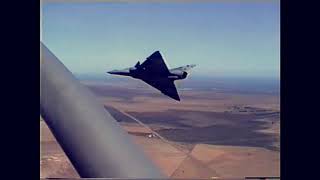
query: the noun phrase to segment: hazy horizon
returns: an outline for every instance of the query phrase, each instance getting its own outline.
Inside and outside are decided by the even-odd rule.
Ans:
[[[177,88],[181,90],[196,90],[215,91],[248,93],[271,94],[280,95],[280,80],[277,78],[245,77],[214,77],[199,75],[190,75],[187,79],[178,81],[175,82]],[[86,84],[97,85],[101,85],[124,86],[130,89],[135,88],[139,88],[137,89],[148,87],[148,85],[140,80],[129,77],[118,76],[114,76],[107,74],[103,75],[83,74],[74,74],[80,81]]]

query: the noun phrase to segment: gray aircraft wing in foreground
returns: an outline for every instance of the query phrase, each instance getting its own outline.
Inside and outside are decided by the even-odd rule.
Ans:
[[[110,71],[107,73],[117,75],[130,76],[134,78],[139,79],[145,82],[155,88],[159,90],[164,94],[180,102],[180,98],[174,83],[175,80],[179,80],[187,78],[188,73],[191,68],[195,67],[195,65],[188,65],[172,69],[169,70],[162,56],[159,51],[156,51],[145,60],[142,64],[138,61],[136,65],[132,67],[121,70],[116,70]]]
[[[103,106],[98,101],[94,94],[79,81],[44,44],[40,43],[41,54],[40,55],[40,109],[41,115],[70,161],[82,179],[83,178],[126,178],[131,179],[135,178],[144,179],[165,179],[166,177],[156,165],[147,157],[143,151],[132,139],[128,134]]]

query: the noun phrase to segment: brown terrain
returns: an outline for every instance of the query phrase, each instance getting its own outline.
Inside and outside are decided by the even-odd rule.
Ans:
[[[77,173],[68,159],[50,131],[44,121],[40,121],[40,143],[41,147],[40,152],[40,177],[47,177],[45,178],[58,177],[56,178],[64,177],[68,178],[79,177]]]
[[[278,94],[260,93],[225,92],[217,90],[180,90],[181,102],[174,101],[159,93],[158,91],[138,83],[130,89],[124,84],[109,84],[85,83],[95,94],[111,115],[115,118],[134,140],[168,177],[177,178],[242,178],[250,176],[280,176],[280,99]],[[43,121],[40,121],[41,133],[40,141],[41,145],[41,177],[79,177]]]

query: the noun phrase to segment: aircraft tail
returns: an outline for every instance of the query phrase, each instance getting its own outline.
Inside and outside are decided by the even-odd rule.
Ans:
[[[140,66],[140,61],[138,61],[135,66],[137,68],[141,67]]]

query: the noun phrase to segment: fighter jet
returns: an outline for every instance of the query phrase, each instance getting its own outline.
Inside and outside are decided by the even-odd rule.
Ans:
[[[107,73],[116,75],[129,76],[143,81],[148,84],[157,89],[162,93],[178,101],[181,101],[174,83],[175,80],[185,79],[191,69],[196,66],[194,64],[183,66],[169,70],[162,56],[159,51],[156,51],[145,60],[141,65],[139,60],[134,67],[127,68],[122,70],[115,70],[107,72]]]

